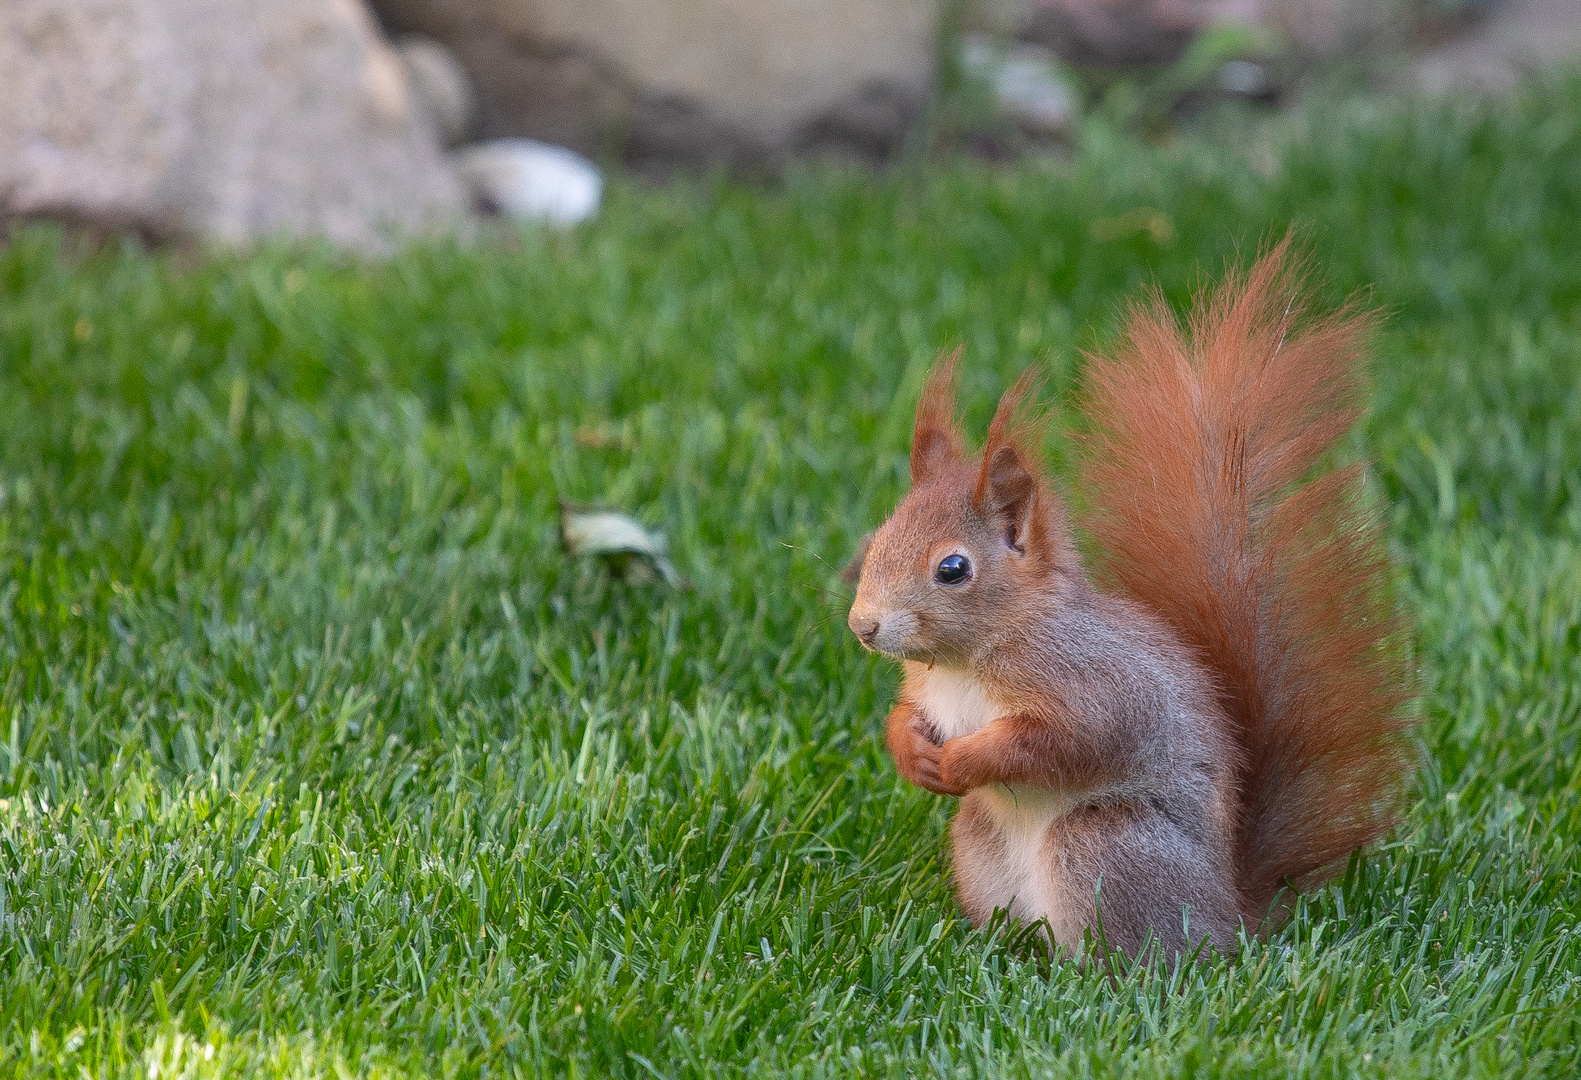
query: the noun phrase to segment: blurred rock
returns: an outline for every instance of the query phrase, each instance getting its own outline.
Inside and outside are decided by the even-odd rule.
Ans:
[[[1163,65],[1179,59],[1193,39],[1206,28],[1230,24],[1257,28],[1277,35],[1286,50],[1316,60],[1348,50],[1382,51],[1403,45],[1413,0],[1028,0],[1020,36],[1050,48],[1068,62],[1093,66]]]
[[[376,11],[392,31],[426,33],[447,45],[468,69],[480,95],[479,129],[486,135],[527,135],[596,155],[611,151],[642,167],[721,163],[774,165],[793,153],[829,151],[874,159],[896,149],[921,112],[933,78],[935,17],[933,0],[804,0],[792,5],[752,0],[372,0]]]
[[[1009,44],[984,34],[971,34],[962,39],[960,57],[963,74],[986,85],[993,98],[995,107],[1028,134],[1038,137],[1060,136],[1069,130],[1077,111],[1077,95],[1061,75],[1057,57],[1048,49],[1024,43]]]
[[[1419,13],[1422,0],[1215,0],[1209,6],[1211,23],[1235,22],[1276,32],[1290,52],[1309,61],[1329,60],[1344,53],[1350,57],[1380,59],[1406,46],[1412,23]]]
[[[1029,20],[1037,0],[957,0],[961,5],[959,12],[960,29],[966,34],[985,34],[998,38],[1010,37],[1021,33]]]
[[[225,4],[202,0],[9,0],[0,4],[0,81],[7,103],[0,111],[0,215],[54,216],[139,229],[155,235],[194,235],[236,242],[272,234],[321,235],[340,245],[381,244],[390,231],[413,231],[460,215],[465,206],[460,183],[442,158],[434,129],[414,101],[403,67],[357,0],[294,0]]]
[[[1433,94],[1459,89],[1505,92],[1517,86],[1524,74],[1581,58],[1581,4],[1574,0],[1504,0],[1463,32],[1415,61],[1409,75],[1416,88]]]
[[[602,193],[602,177],[594,164],[576,152],[525,138],[509,137],[465,147],[456,154],[459,171],[476,201],[485,209],[520,220],[540,221],[556,225],[571,225],[587,219],[597,211]]]
[[[420,34],[402,36],[396,45],[413,89],[448,147],[463,143],[469,134],[475,101],[475,96],[470,77],[457,59],[438,41]]]
[[[1023,36],[1073,63],[1094,66],[1116,66],[1166,63],[1179,58],[1195,33],[1208,22],[1208,4],[1203,0],[1035,0]]]

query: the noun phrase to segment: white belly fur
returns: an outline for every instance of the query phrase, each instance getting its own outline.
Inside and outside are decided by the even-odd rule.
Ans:
[[[939,667],[930,669],[918,662],[907,665],[906,692],[912,702],[932,724],[939,737],[945,741],[974,733],[984,727],[1004,711],[969,672]]]
[[[1078,804],[1078,800],[1055,790],[1025,786],[991,785],[973,790],[971,795],[994,822],[1002,840],[1002,847],[988,857],[992,865],[980,867],[977,879],[996,882],[989,899],[993,906],[1007,908],[1014,917],[1028,921],[1047,918],[1057,940],[1066,943],[1068,915],[1054,886],[1054,854],[1048,842],[1051,826]]]
[[[1063,914],[1055,909],[1045,846],[1050,825],[1082,803],[1080,796],[1043,787],[995,784],[975,790],[974,795],[989,812],[1004,840],[1003,863],[992,876],[1003,881],[1004,894],[996,899],[995,906],[1008,906],[1018,918],[1048,917],[1057,930]],[[908,665],[906,692],[944,741],[975,733],[1005,711],[968,672],[941,668],[929,670],[923,664]]]

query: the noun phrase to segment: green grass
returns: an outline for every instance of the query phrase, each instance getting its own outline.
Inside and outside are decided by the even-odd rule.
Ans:
[[[17,1075],[929,1075],[1352,1076],[1574,1075],[1581,1038],[1581,254],[1581,82],[1542,88],[1505,112],[1401,108],[1312,111],[1279,138],[1263,172],[1206,135],[1150,149],[1095,131],[1070,165],[802,174],[773,191],[715,183],[615,192],[603,217],[574,235],[415,250],[375,264],[276,249],[238,258],[84,249],[43,228],[14,231],[0,262],[0,1068]],[[972,930],[953,911],[941,848],[948,805],[895,779],[878,736],[896,673],[854,646],[831,570],[903,492],[909,405],[937,349],[964,342],[970,419],[981,428],[995,393],[1028,361],[1044,361],[1058,396],[1079,388],[1080,351],[1113,337],[1125,299],[1155,278],[1175,301],[1294,222],[1308,240],[1331,301],[1364,287],[1391,315],[1375,343],[1375,405],[1352,447],[1375,458],[1404,602],[1418,625],[1424,756],[1407,824],[1270,940],[1174,976],[1052,965],[1010,929]],[[557,549],[558,498],[612,503],[665,530],[692,591],[629,586]]]

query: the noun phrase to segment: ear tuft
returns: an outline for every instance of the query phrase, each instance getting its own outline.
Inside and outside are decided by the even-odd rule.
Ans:
[[[917,407],[910,461],[913,487],[921,484],[947,466],[961,461],[964,455],[964,442],[955,414],[956,386],[956,365],[962,349],[958,347],[949,354],[938,359],[930,371]]]
[[[990,426],[973,500],[975,507],[1001,527],[1007,544],[1020,553],[1026,552],[1035,514],[1038,488],[1038,471],[1033,463],[1041,438],[1043,420],[1025,415],[1022,407],[1037,385],[1037,374],[1030,368],[1002,396]]]

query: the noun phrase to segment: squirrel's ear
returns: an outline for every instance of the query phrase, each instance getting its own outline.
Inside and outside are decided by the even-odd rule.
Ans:
[[[1036,482],[1017,448],[1010,444],[1002,444],[984,461],[979,490],[981,494],[980,510],[999,526],[1007,545],[1019,553],[1025,554],[1031,529],[1036,492]]]
[[[1041,430],[1042,420],[1025,415],[1023,405],[1037,387],[1037,373],[1029,368],[1002,396],[990,426],[973,501],[976,508],[1001,528],[1007,544],[1018,552],[1025,554],[1032,529],[1038,484],[1033,468],[1029,466],[1023,446],[1036,445],[1035,437]]]
[[[963,440],[954,415],[955,399],[955,370],[960,348],[936,362],[928,376],[918,403],[912,441],[910,463],[913,486],[918,486],[944,467],[959,462],[963,456]]]

